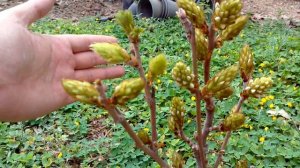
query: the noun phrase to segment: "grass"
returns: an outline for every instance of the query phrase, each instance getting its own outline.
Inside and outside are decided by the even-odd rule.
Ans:
[[[247,159],[249,164],[258,167],[300,167],[300,137],[299,133],[300,117],[300,82],[297,77],[300,72],[300,52],[294,37],[300,37],[299,29],[290,29],[280,22],[264,22],[263,24],[249,23],[246,28],[234,41],[225,43],[224,48],[216,50],[212,65],[213,74],[227,66],[237,62],[241,48],[246,42],[252,47],[255,57],[256,70],[253,76],[258,77],[265,75],[272,76],[275,84],[266,97],[259,99],[252,99],[246,102],[243,111],[248,117],[243,127],[234,133],[228,146],[224,161],[224,167],[232,167],[238,160]],[[80,165],[84,167],[157,167],[153,161],[139,150],[135,149],[132,141],[121,126],[113,124],[112,120],[105,111],[91,106],[78,103],[73,103],[47,116],[31,121],[15,123],[0,123],[0,167],[66,167],[72,165]],[[166,126],[169,113],[169,102],[172,97],[177,96],[184,98],[189,112],[186,117],[185,131],[190,137],[195,128],[195,106],[193,100],[187,91],[181,90],[171,79],[170,71],[177,61],[182,60],[189,64],[189,46],[185,39],[182,29],[177,19],[162,20],[146,19],[139,19],[138,24],[146,29],[142,36],[141,53],[143,57],[143,61],[147,66],[148,58],[164,52],[169,60],[167,73],[156,82],[157,93],[159,140],[167,145],[162,150],[176,149],[180,151],[185,158],[187,167],[194,167],[195,161],[191,158],[192,153],[188,146],[176,139]],[[43,20],[36,23],[32,26],[32,30],[39,33],[60,34],[103,34],[116,36],[124,47],[128,47],[127,40],[120,28],[114,23],[110,21],[100,23],[93,18],[88,18],[76,23],[64,20]],[[126,111],[125,115],[135,130],[142,128],[150,128],[148,108],[141,94],[121,110]],[[217,123],[223,119],[237,101],[239,90],[236,90],[233,97],[225,101],[217,101],[216,117],[215,122]],[[213,153],[218,148],[224,137],[224,133],[214,133],[209,137],[210,151]],[[279,110],[284,109],[293,119],[287,120],[280,116],[271,116],[267,114],[267,110]],[[96,120],[101,120],[99,132],[100,138],[90,138],[91,129],[96,129],[91,122]],[[122,79],[117,79],[105,82],[110,88],[114,88]],[[137,76],[136,72],[127,67],[125,78]],[[239,86],[241,82],[237,79],[232,85]],[[211,162],[215,159],[213,155],[209,158]]]

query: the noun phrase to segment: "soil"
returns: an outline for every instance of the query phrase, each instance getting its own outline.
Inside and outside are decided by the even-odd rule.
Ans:
[[[61,0],[57,0],[54,8],[49,15],[52,18],[64,18],[68,19],[77,20],[83,17],[90,16],[109,17],[113,17],[117,11],[122,9],[122,0]],[[300,22],[300,0],[244,0],[244,7],[243,12],[252,14],[252,20],[263,20],[267,18],[272,19],[283,19],[299,26]],[[26,1],[27,0],[0,0],[0,11],[16,5]]]

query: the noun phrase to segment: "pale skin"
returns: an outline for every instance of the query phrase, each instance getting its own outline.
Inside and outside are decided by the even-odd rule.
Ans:
[[[89,49],[89,45],[95,42],[117,42],[114,37],[95,35],[42,35],[31,32],[27,28],[30,24],[46,15],[51,9],[56,0],[29,0],[29,1],[13,8],[0,12],[0,108],[0,121],[21,121],[36,118],[45,115],[75,101],[67,95],[61,84],[61,79],[72,79],[88,81],[93,81],[97,79],[109,79],[119,77],[123,75],[124,71],[123,67],[118,66],[103,68],[95,68],[96,65],[105,64],[105,61],[95,54]]]

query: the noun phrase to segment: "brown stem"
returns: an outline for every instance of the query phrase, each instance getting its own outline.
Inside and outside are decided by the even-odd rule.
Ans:
[[[215,162],[214,168],[218,168],[218,166],[222,160],[222,158],[225,152],[225,149],[227,145],[231,135],[231,131],[227,131],[226,135],[224,139],[224,141],[222,145],[216,161]],[[242,105],[245,100],[246,99],[242,96],[241,96],[238,103],[236,110],[234,113],[238,113],[240,110]]]
[[[201,103],[200,105],[201,99],[201,94],[199,89],[198,70],[198,63],[196,49],[195,34],[195,30],[190,21],[187,19],[185,11],[183,9],[179,9],[177,13],[178,16],[182,24],[185,29],[190,45],[191,45],[192,53],[193,70],[194,78],[193,85],[194,83],[194,92],[196,96],[196,118],[197,130],[197,134],[196,139],[198,144],[199,150],[199,156],[201,161],[201,165],[197,165],[200,167],[205,168],[207,163],[205,154],[203,146],[202,130],[201,125],[202,125],[201,118]],[[196,152],[195,155],[196,157]]]
[[[97,88],[100,94],[100,100],[102,105],[104,105],[104,107],[109,113],[112,117],[116,123],[120,123],[124,128],[126,131],[134,141],[136,145],[136,147],[140,149],[153,158],[161,167],[165,168],[169,168],[169,165],[161,158],[160,158],[158,154],[147,147],[136,134],[133,130],[130,125],[126,120],[125,118],[114,105],[109,102],[105,94],[105,92],[102,84],[101,81],[99,81],[97,82],[98,86]]]
[[[203,138],[203,143],[205,147],[205,148],[206,153],[208,149],[207,145],[208,146],[206,141],[210,131],[209,128],[212,127],[213,123],[213,120],[215,107],[214,103],[213,98],[208,98],[210,99],[205,100],[206,104],[206,117],[204,127],[202,132]]]
[[[196,159],[197,165],[201,165],[202,162],[201,161],[199,156],[199,152],[197,146],[190,138],[185,135],[182,128],[178,131],[178,137],[188,144],[191,148],[193,151],[194,155]]]
[[[153,150],[153,151],[157,152],[157,149],[155,144],[157,143],[157,138],[156,119],[156,107],[154,99],[155,98],[151,96],[152,94],[150,93],[151,87],[149,83],[148,83],[146,79],[144,70],[142,66],[141,55],[140,57],[139,50],[139,44],[137,41],[136,43],[132,43],[134,52],[137,59],[138,65],[138,69],[140,77],[141,77],[145,84],[145,89],[144,87],[146,100],[150,108],[151,114],[151,128],[152,138],[151,147]]]

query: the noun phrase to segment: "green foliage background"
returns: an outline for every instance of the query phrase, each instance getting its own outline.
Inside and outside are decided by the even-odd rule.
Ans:
[[[269,94],[275,97],[260,106],[260,100],[251,99],[245,103],[243,111],[247,116],[247,121],[243,128],[233,133],[224,158],[224,167],[232,167],[239,159],[247,159],[250,165],[257,167],[300,167],[300,138],[299,133],[300,117],[299,113],[300,107],[300,83],[299,79],[300,67],[300,52],[296,37],[300,37],[300,28],[289,29],[282,22],[266,22],[259,24],[250,22],[240,35],[233,42],[226,42],[223,48],[215,50],[212,65],[213,74],[218,71],[238,61],[240,49],[246,42],[252,47],[255,57],[256,70],[254,76],[259,77],[265,75],[271,75],[275,83]],[[132,141],[121,126],[113,124],[112,120],[105,111],[91,106],[78,103],[73,103],[47,116],[31,121],[15,123],[0,123],[0,167],[65,167],[70,165],[79,164],[83,167],[158,167],[149,157],[144,155],[142,151],[136,149]],[[155,56],[159,53],[166,53],[169,62],[167,74],[160,78],[155,84],[158,90],[157,94],[158,128],[160,140],[165,142],[166,146],[163,150],[172,149],[179,150],[186,160],[186,167],[194,167],[195,163],[191,151],[186,144],[174,138],[173,134],[167,129],[167,119],[169,115],[169,102],[173,96],[179,96],[185,99],[186,107],[189,112],[186,117],[185,131],[190,137],[195,129],[195,105],[188,92],[180,89],[171,79],[170,71],[177,61],[181,60],[190,65],[189,47],[177,18],[166,20],[144,19],[137,20],[138,25],[145,29],[141,39],[141,52],[145,68],[147,68],[148,58]],[[113,22],[109,21],[101,23],[95,18],[88,18],[75,23],[64,20],[55,20],[45,19],[32,25],[32,30],[39,33],[56,34],[96,34],[115,35],[124,47],[128,48],[127,40],[121,29]],[[149,111],[142,95],[129,102],[127,107],[122,108],[134,129],[149,128]],[[236,90],[235,95],[225,101],[218,101],[217,106],[215,123],[219,123],[228,113],[232,107],[237,101],[239,90]],[[91,129],[91,121],[104,118],[102,125],[110,134],[97,139],[87,139],[88,134]],[[274,117],[268,115],[266,111],[270,109],[269,104],[273,104],[275,109],[283,109],[292,116],[292,120],[286,120],[280,116]],[[216,151],[225,134],[214,133],[209,137],[210,151]],[[137,72],[130,68],[126,68],[125,78],[138,76]],[[111,91],[122,79],[106,81]],[[236,79],[233,85],[237,88],[241,86],[241,79]],[[213,153],[209,159],[211,163],[215,158]],[[264,142],[259,141],[262,137],[266,138]],[[287,106],[290,102],[293,106]]]

